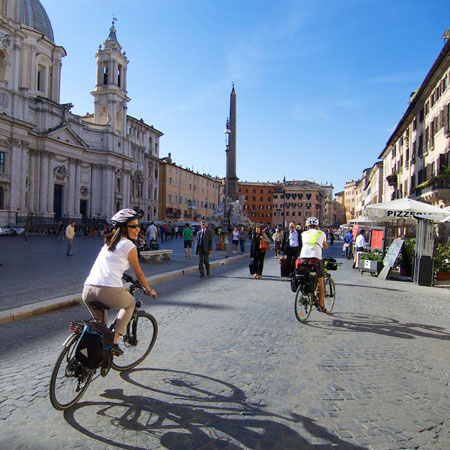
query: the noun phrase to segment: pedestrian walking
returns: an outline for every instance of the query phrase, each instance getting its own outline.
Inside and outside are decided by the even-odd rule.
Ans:
[[[347,230],[349,231],[344,235],[344,241],[343,248],[345,252],[345,257],[348,259],[350,259],[352,254],[352,247],[353,239],[353,235],[351,230]]]
[[[245,252],[245,245],[248,238],[248,233],[245,228],[246,227],[242,226],[239,233],[239,240],[241,254]]]
[[[66,233],[66,238],[68,242],[67,251],[67,255],[72,257],[72,253],[73,241],[75,237],[75,222],[73,219],[68,226],[66,228],[65,235]]]
[[[295,271],[295,266],[297,258],[299,257],[302,246],[302,242],[301,231],[297,229],[294,222],[289,223],[289,231],[284,232],[282,246],[282,252],[287,256],[288,264],[290,270],[291,276]]]
[[[281,250],[282,240],[283,236],[278,227],[274,233],[273,232],[272,238],[274,242],[275,258],[279,258]]]
[[[250,253],[250,257],[254,263],[255,272],[253,276],[254,279],[261,279],[263,271],[265,255],[268,248],[270,244],[270,240],[266,234],[262,230],[260,226],[255,226],[254,233],[253,231]]]
[[[234,227],[232,234],[232,252],[233,254],[237,254],[238,247],[239,241],[239,231],[237,227]]]
[[[182,232],[184,240],[185,257],[187,258],[191,258],[192,245],[193,237],[193,232],[189,224],[190,223],[186,223],[184,228]]]
[[[27,219],[25,224],[23,236],[24,238],[24,244],[28,244],[29,242],[29,241],[28,237],[31,225],[31,223],[30,219]]]
[[[199,257],[199,270],[201,278],[205,276],[205,268],[206,270],[206,275],[209,276],[210,274],[210,269],[209,256],[212,252],[213,243],[212,234],[211,230],[207,228],[207,224],[205,220],[202,220],[201,225],[201,230],[197,233],[196,240],[196,253]]]
[[[59,220],[57,227],[57,237],[59,240],[63,240],[64,238],[64,226],[62,222],[60,221]]]
[[[146,244],[149,249],[151,249],[151,245],[152,241],[156,241],[157,239],[157,228],[154,223],[153,220],[147,228],[146,233]]]

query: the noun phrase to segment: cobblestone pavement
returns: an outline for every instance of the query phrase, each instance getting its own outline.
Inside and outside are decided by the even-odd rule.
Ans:
[[[10,237],[0,236],[0,273],[0,311],[72,294],[80,294],[85,280],[103,242],[101,237],[75,238],[72,258],[66,255],[67,241],[58,239],[53,236],[30,235],[30,244],[25,244],[21,236]],[[192,259],[186,259],[184,255],[183,240],[179,238],[160,243],[162,249],[170,249],[174,250],[169,261],[162,260],[158,263],[143,263],[142,267],[146,275],[150,276],[197,265],[198,260],[193,249]],[[211,256],[211,261],[231,256],[232,252],[218,252],[214,251]]]
[[[280,279],[278,260],[267,256],[263,280],[250,279],[246,260],[215,269],[209,278],[200,279],[193,274],[159,285],[160,299],[156,302],[146,301],[146,307],[159,321],[159,336],[151,355],[136,369],[123,373],[112,372],[105,378],[95,379],[78,405],[64,413],[53,410],[48,399],[48,384],[52,368],[67,332],[69,319],[88,317],[83,307],[77,306],[0,327],[0,449],[103,449],[107,448],[232,449],[307,449],[311,448],[376,449],[450,449],[450,394],[449,385],[450,297],[447,290],[420,286],[398,281],[385,281],[351,270],[348,260],[334,275],[339,296],[332,316],[313,312],[308,325],[298,323],[294,315],[294,297],[288,282]]]

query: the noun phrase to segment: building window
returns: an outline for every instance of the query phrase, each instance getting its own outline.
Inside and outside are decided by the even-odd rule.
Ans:
[[[168,195],[168,202],[171,203],[172,203],[172,195],[170,192]]]
[[[5,191],[3,186],[0,186],[0,209],[5,209]]]
[[[103,65],[103,85],[107,85],[108,83],[108,65],[109,64],[105,63]]]
[[[122,71],[122,65],[120,65],[118,66],[117,75],[118,83],[118,87],[121,87]]]
[[[5,152],[0,152],[0,173],[4,173],[5,171]]]

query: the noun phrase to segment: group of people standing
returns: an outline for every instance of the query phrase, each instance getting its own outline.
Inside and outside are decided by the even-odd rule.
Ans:
[[[286,258],[291,277],[295,274],[296,265],[298,260],[302,263],[307,263],[313,261],[317,266],[317,278],[319,290],[319,311],[327,313],[327,311],[324,305],[324,278],[325,274],[322,259],[322,250],[328,249],[327,237],[325,233],[319,229],[319,222],[317,218],[313,217],[308,217],[304,231],[292,221],[287,230],[282,231],[278,229],[271,235],[275,245],[275,257],[279,257],[282,253]],[[255,273],[253,275],[253,279],[261,279],[263,271],[265,255],[269,247],[271,241],[267,233],[260,226],[256,226],[252,235],[252,240],[250,254]]]

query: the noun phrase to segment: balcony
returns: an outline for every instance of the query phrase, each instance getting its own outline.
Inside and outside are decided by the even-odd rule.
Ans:
[[[439,199],[445,199],[446,201],[450,201],[450,175],[445,175],[443,176],[436,176],[416,186],[415,191],[415,197],[426,200]]]
[[[394,174],[388,175],[386,178],[387,183],[391,186],[396,186],[397,184],[397,178],[398,178],[396,173]]]

